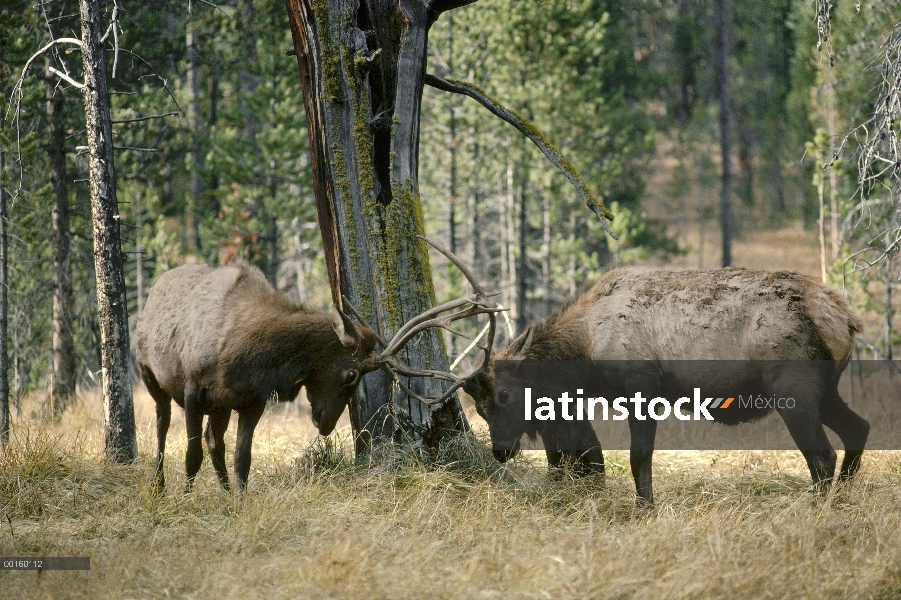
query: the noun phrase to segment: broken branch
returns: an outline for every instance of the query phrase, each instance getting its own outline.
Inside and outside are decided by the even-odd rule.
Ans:
[[[600,204],[575,166],[565,159],[556,148],[544,136],[540,130],[513,109],[508,109],[490,97],[482,90],[472,84],[456,80],[441,78],[427,73],[424,78],[424,83],[443,91],[469,96],[485,107],[494,115],[512,125],[535,144],[556,167],[561,170],[574,187],[589,209],[599,216],[606,232],[614,239],[619,239],[609,227],[608,220],[612,221],[615,216],[600,203]]]

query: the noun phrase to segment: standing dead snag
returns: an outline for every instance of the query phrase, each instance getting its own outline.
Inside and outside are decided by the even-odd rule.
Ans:
[[[101,333],[102,390],[105,410],[106,450],[107,458],[114,462],[129,462],[138,458],[134,416],[132,382],[129,372],[129,329],[118,211],[109,100],[106,73],[106,52],[101,40],[104,30],[102,22],[99,0],[80,0],[82,35],[81,43],[84,68],[84,97],[89,154],[89,170],[93,231],[93,251],[96,275],[99,320]]]
[[[53,310],[53,365],[51,386],[52,412],[54,418],[59,417],[68,405],[75,393],[76,367],[73,334],[73,301],[70,240],[70,214],[66,168],[64,104],[63,91],[57,87],[57,80],[52,75],[50,62],[47,58],[47,89],[46,110],[49,129],[47,152],[49,160],[49,177],[53,191],[54,202],[52,212],[53,277],[54,283]],[[56,28],[51,25],[51,34],[56,38]]]
[[[341,308],[343,295],[359,309],[366,323],[387,338],[399,331],[404,323],[436,304],[426,245],[415,237],[424,233],[418,183],[420,114],[429,28],[443,12],[475,2],[465,0],[286,0],[303,90],[318,215],[334,303]],[[352,404],[351,419],[358,439],[357,452],[364,451],[374,438],[388,439],[399,433],[434,448],[445,431],[467,427],[462,410],[454,395],[429,405],[415,399],[444,397],[447,384],[433,379],[400,377],[404,388],[393,389],[392,378],[384,370],[365,377]],[[402,351],[401,359],[415,371],[448,370],[446,353],[437,331],[430,328],[421,331]],[[564,171],[576,178],[570,164],[561,161]],[[593,210],[603,212],[592,196]],[[541,135],[535,129],[530,136],[534,141]]]

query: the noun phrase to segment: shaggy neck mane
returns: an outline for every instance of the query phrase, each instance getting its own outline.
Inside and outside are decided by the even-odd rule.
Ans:
[[[585,343],[586,336],[582,335],[586,326],[584,318],[583,299],[587,294],[582,294],[569,302],[542,322],[532,327],[532,342],[525,354],[525,359],[556,360],[590,360],[589,350]]]
[[[270,286],[243,276],[231,292],[234,296],[236,310],[223,349],[223,354],[234,360],[250,365],[267,373],[266,377],[293,379],[306,376],[320,364],[329,361],[343,348],[332,326],[332,317],[329,313],[309,311],[274,291]]]

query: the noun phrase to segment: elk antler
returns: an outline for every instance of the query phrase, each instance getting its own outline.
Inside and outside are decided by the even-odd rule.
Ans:
[[[425,237],[417,236],[447,257],[463,274],[472,286],[474,293],[460,297],[427,310],[411,319],[386,343],[382,338],[378,339],[384,349],[375,359],[375,364],[387,372],[405,393],[428,405],[434,405],[445,401],[463,386],[467,378],[443,371],[427,369],[414,369],[395,356],[415,335],[429,328],[438,327],[445,329],[456,335],[466,336],[451,326],[453,322],[480,314],[487,314],[489,319],[489,327],[485,346],[480,346],[484,353],[482,359],[473,373],[488,368],[495,331],[496,322],[495,313],[505,310],[489,306],[488,299],[498,294],[487,294],[472,274],[453,253]],[[398,377],[430,377],[452,381],[453,385],[439,397],[424,397],[414,392]],[[358,312],[345,298],[345,304],[357,318],[364,322]]]

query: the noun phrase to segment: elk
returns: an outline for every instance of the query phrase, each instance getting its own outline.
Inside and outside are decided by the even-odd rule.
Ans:
[[[863,327],[860,319],[832,288],[794,272],[772,272],[731,268],[715,270],[669,272],[622,268],[610,271],[558,313],[539,324],[528,327],[506,350],[492,357],[488,367],[471,374],[461,387],[475,399],[477,411],[488,423],[496,456],[502,463],[518,451],[518,441],[524,433],[542,435],[551,466],[573,458],[583,470],[603,472],[603,456],[596,435],[590,428],[573,429],[567,434],[581,443],[582,452],[559,451],[539,431],[512,431],[495,417],[499,409],[511,401],[509,390],[496,390],[494,366],[496,360],[642,360],[646,361],[697,360],[824,360],[832,371],[826,379],[780,382],[800,400],[794,410],[777,410],[805,458],[814,484],[820,489],[835,476],[836,456],[822,426],[833,429],[846,447],[839,478],[850,479],[859,466],[869,431],[869,423],[850,409],[838,394],[838,379],[851,355],[854,337]],[[639,501],[653,503],[651,466],[656,430],[656,420],[637,420],[630,414],[630,462]],[[652,391],[660,380],[644,381]],[[679,376],[673,373],[659,373],[658,378]]]
[[[156,405],[157,457],[152,489],[160,492],[165,486],[163,468],[166,437],[170,423],[172,399],[184,409],[188,443],[185,460],[188,492],[203,462],[201,435],[203,415],[209,415],[204,436],[220,485],[229,490],[223,438],[233,410],[239,415],[234,464],[239,493],[246,487],[251,461],[251,447],[254,430],[270,398],[293,400],[304,385],[311,405],[313,422],[322,436],[331,433],[364,374],[379,368],[385,369],[406,390],[401,376],[434,376],[431,371],[418,371],[406,365],[395,355],[422,327],[449,327],[453,320],[495,310],[486,306],[484,293],[476,293],[428,310],[414,319],[387,343],[368,326],[356,324],[338,308],[331,313],[309,311],[279,294],[258,269],[244,263],[216,268],[204,265],[185,265],[162,274],[153,286],[137,324],[135,342],[139,374]],[[442,402],[461,386],[462,381],[442,396]],[[443,312],[468,305],[454,314],[441,316]],[[381,353],[375,350],[377,340],[385,348]]]

